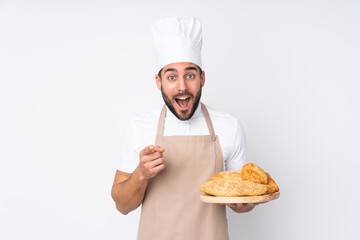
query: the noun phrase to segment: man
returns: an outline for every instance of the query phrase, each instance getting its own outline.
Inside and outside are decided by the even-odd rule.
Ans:
[[[205,81],[205,73],[202,69],[201,58],[201,48],[202,44],[201,27],[199,20],[193,17],[175,18],[161,19],[153,24],[152,28],[158,55],[156,80],[157,88],[161,91],[165,104],[161,112],[152,112],[144,114],[131,121],[122,144],[122,159],[115,176],[112,193],[117,208],[121,213],[126,214],[142,205],[141,217],[139,226],[138,239],[156,240],[165,239],[215,239],[228,239],[225,205],[202,203],[199,198],[200,194],[199,187],[204,181],[212,177],[218,171],[240,169],[247,162],[244,136],[242,128],[237,119],[227,114],[206,106],[200,102],[201,94]],[[233,204],[227,205],[236,212],[246,212],[252,210],[255,205],[251,204]]]

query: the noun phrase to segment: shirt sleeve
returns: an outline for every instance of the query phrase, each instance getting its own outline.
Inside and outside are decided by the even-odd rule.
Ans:
[[[242,168],[242,166],[248,163],[246,147],[246,138],[244,130],[242,126],[239,121],[237,121],[237,125],[234,137],[234,141],[233,150],[231,156],[227,160],[225,164],[225,169],[228,170],[238,170]]]
[[[137,145],[137,135],[136,130],[133,123],[129,122],[126,127],[125,132],[122,138],[120,146],[120,158],[117,163],[117,169],[120,171],[124,172],[131,173],[135,170],[138,165],[139,161],[139,155]]]

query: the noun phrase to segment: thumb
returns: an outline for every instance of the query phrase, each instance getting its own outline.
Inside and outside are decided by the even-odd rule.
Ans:
[[[157,145],[154,147],[155,152],[156,151],[162,153],[165,151],[164,149]]]
[[[141,153],[139,154],[144,155],[148,155],[154,152],[155,151],[155,147],[152,145],[150,145],[146,147],[141,151]]]

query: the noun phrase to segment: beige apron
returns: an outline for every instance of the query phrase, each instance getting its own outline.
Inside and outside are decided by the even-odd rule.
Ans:
[[[211,120],[205,105],[201,105],[210,134],[202,136],[163,136],[166,107],[164,106],[161,113],[158,125],[156,140],[156,144],[165,149],[163,157],[165,166],[165,169],[149,181],[142,206],[138,236],[138,240],[228,240],[228,233],[225,206],[221,205],[205,203],[201,202],[199,187],[203,182],[210,178],[217,172],[223,171],[223,159],[218,137],[215,134]]]

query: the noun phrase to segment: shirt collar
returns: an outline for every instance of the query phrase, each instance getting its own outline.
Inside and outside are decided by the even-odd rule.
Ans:
[[[195,119],[203,116],[202,108],[201,106],[201,102],[199,102],[198,106],[193,115],[189,120],[185,120],[185,121],[189,121],[190,122]],[[176,117],[169,109],[166,105],[166,119],[171,120],[184,122],[184,120],[181,120]]]

